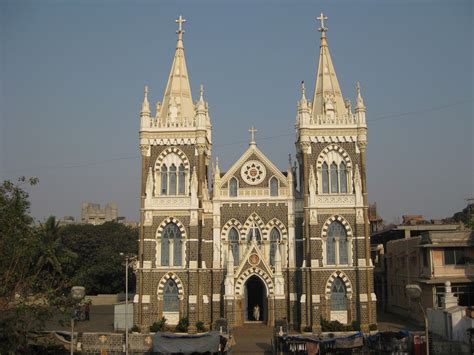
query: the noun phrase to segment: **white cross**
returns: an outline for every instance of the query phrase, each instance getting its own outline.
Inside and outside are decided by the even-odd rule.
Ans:
[[[251,129],[250,129],[247,131],[251,133],[251,142],[250,142],[251,144],[255,144],[255,132],[257,132],[257,128],[256,130],[252,125]]]
[[[178,22],[178,28],[177,33],[180,35],[185,32],[182,27],[182,26],[186,21],[182,16],[181,14],[175,21],[177,24]]]
[[[324,25],[324,21],[328,19],[328,17],[326,16],[321,12],[320,16],[315,19],[322,21],[321,22],[321,27],[317,30],[320,32],[326,32],[328,30]]]

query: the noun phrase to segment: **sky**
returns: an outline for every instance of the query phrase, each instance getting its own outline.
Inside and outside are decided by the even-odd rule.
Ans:
[[[0,6],[0,181],[25,176],[39,177],[40,184],[29,189],[32,215],[40,221],[50,215],[80,217],[81,204],[88,201],[104,204],[110,201],[118,203],[119,215],[138,220],[140,168],[138,137],[139,113],[145,84],[149,86],[151,102],[161,101],[175,50],[177,26],[174,21],[181,13],[186,20],[184,39],[185,52],[194,100],[198,99],[199,85],[203,83],[213,126],[213,157],[218,156],[221,170],[227,170],[248,147],[249,129],[253,124],[258,130],[256,136],[258,147],[280,168],[286,171],[289,152],[294,156],[296,103],[300,96],[299,83],[304,79],[309,99],[313,95],[319,50],[319,24],[315,19],[322,10],[327,17],[328,44],[343,94],[355,101],[355,83],[360,80],[367,111],[368,134],[367,169],[369,200],[377,203],[379,213],[387,222],[396,221],[402,214],[422,214],[427,218],[445,218],[465,207],[465,198],[474,197],[473,134],[473,3],[469,0],[423,1],[214,1],[2,0]]]

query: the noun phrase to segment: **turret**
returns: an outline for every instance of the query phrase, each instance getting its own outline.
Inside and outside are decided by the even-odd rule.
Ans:
[[[145,86],[144,93],[144,98],[143,100],[141,109],[140,114],[141,124],[140,122],[141,129],[145,128],[149,128],[151,125],[151,113],[149,105],[148,96],[148,86]]]

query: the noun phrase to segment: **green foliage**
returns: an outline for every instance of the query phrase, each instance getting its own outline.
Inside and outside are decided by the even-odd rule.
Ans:
[[[125,281],[124,258],[119,253],[130,254],[137,254],[138,241],[138,229],[129,227],[115,222],[108,222],[102,225],[90,225],[86,224],[68,225],[61,228],[60,232],[64,245],[76,254],[77,258],[70,264],[71,268],[68,272],[74,284],[85,286],[87,294],[112,293],[125,292]],[[131,267],[129,270],[129,291],[133,292],[135,288],[135,276]]]
[[[206,330],[206,326],[205,328],[204,322],[200,321],[199,320],[196,324],[197,333],[198,332],[205,332]]]
[[[175,329],[177,333],[178,332],[186,333],[188,332],[189,322],[187,317],[183,317],[185,318],[180,319]]]
[[[140,332],[141,330],[139,326],[135,325],[133,325],[130,330],[133,332]]]
[[[369,325],[369,329],[370,331],[374,331],[378,329],[377,324],[374,323]]]
[[[359,331],[360,329],[360,323],[356,321],[354,321],[349,325],[345,325],[336,320],[332,321],[329,321],[321,317],[320,321],[321,327],[323,332],[333,332],[354,331]]]
[[[70,284],[64,272],[63,265],[74,258],[74,254],[62,247],[54,218],[50,219],[43,225],[36,227],[30,214],[29,209],[28,193],[24,190],[23,185],[36,185],[38,180],[34,178],[30,179],[20,178],[18,183],[4,181],[0,186],[0,353],[28,353],[28,342],[34,341],[32,331],[39,331],[44,327],[44,323],[58,310],[65,311],[70,304],[69,290]]]
[[[306,333],[311,332],[312,332],[312,327],[310,326],[306,326],[303,328],[303,332],[308,332]]]
[[[164,317],[162,317],[159,321],[152,323],[154,324],[150,327],[150,331],[152,332],[156,332],[165,330],[166,322],[168,320]]]

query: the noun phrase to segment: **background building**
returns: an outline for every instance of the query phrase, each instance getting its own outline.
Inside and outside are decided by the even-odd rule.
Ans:
[[[113,221],[117,221],[118,215],[118,208],[116,203],[107,203],[103,209],[101,209],[100,204],[94,203],[86,202],[82,204],[81,218],[81,222],[83,223],[97,225],[102,224],[106,222]]]
[[[152,116],[146,87],[140,117],[140,146],[142,158],[141,193],[141,224],[137,292],[135,299],[135,323],[145,327],[165,316],[169,324],[176,324],[180,318],[187,316],[192,328],[198,320],[210,324],[224,316],[234,327],[256,319],[271,325],[277,320],[286,319],[294,327],[319,331],[321,318],[345,323],[360,322],[365,331],[376,321],[373,267],[370,261],[369,226],[366,178],[366,156],[367,130],[364,105],[359,84],[357,85],[355,111],[349,99],[343,97],[329,51],[324,23],[325,18],[321,13],[321,44],[313,101],[307,100],[304,82],[301,86],[301,97],[297,105],[296,130],[296,163],[290,160],[286,171],[279,170],[257,146],[253,126],[249,146],[227,172],[221,172],[217,160],[212,165],[212,126],[202,85],[197,103],[193,102],[184,52],[182,18],[178,18],[178,41],[163,100],[156,103],[156,112]],[[259,305],[260,317],[254,319],[253,308]]]

